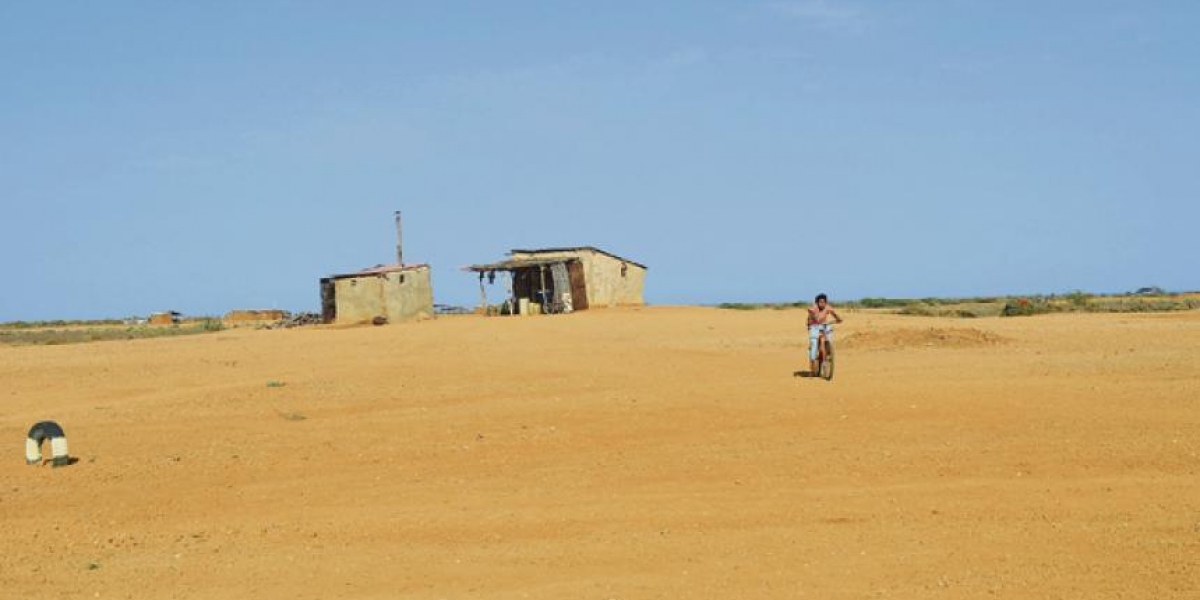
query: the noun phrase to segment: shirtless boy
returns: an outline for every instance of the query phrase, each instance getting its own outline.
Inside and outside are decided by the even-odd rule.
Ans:
[[[821,332],[824,330],[827,339],[833,340],[833,328],[828,321],[831,316],[835,323],[842,323],[842,318],[828,302],[826,294],[822,293],[816,296],[814,305],[808,308],[807,322],[810,340],[810,373],[815,377],[817,373],[817,367],[818,345]]]

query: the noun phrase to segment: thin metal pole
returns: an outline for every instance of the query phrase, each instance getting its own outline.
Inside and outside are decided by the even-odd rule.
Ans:
[[[484,316],[489,316],[489,309],[487,304],[486,291],[484,281],[484,272],[480,271],[479,276],[479,283],[481,295],[481,308]]]
[[[509,281],[508,282],[508,287],[510,307],[509,312],[510,316],[516,314],[519,302],[516,294],[515,283],[515,271],[507,272]]]
[[[542,314],[548,314],[548,302],[546,293],[545,272],[545,265],[541,265],[539,268],[540,283],[541,287],[542,310]]]
[[[395,221],[397,241],[396,249],[397,263],[399,266],[403,266],[403,249],[402,226],[402,222],[401,211],[395,211]]]

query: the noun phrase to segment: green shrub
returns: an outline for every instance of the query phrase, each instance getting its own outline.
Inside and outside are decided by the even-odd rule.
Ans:
[[[856,304],[864,308],[899,308],[906,307],[915,301],[908,299],[899,299],[876,297],[864,298],[853,304]]]
[[[732,310],[756,310],[764,307],[761,305],[746,303],[719,303],[716,308]]]
[[[896,312],[897,314],[915,316],[938,316],[938,313],[935,307],[929,304],[921,302],[917,302],[905,306]]]
[[[1073,307],[1077,309],[1086,309],[1093,295],[1077,290],[1063,296],[1070,304]]]
[[[1008,301],[1001,312],[1001,316],[1011,317],[1014,316],[1030,316],[1040,314],[1044,314],[1055,312],[1054,306],[1044,298],[1032,298],[1022,297]]]

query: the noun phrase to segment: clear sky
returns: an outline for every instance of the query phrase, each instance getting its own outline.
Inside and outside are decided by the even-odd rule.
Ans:
[[[126,316],[173,308],[189,314],[219,314],[234,308],[319,309],[319,277],[394,261],[393,210],[405,212],[405,259],[433,265],[436,302],[469,305],[477,298],[476,281],[459,266],[499,259],[512,247],[593,245],[649,265],[646,299],[658,304],[806,299],[823,290],[833,297],[961,295],[1200,287],[1196,228],[1200,226],[1200,2],[947,0],[941,1],[642,1],[121,2],[0,2],[0,320]]]

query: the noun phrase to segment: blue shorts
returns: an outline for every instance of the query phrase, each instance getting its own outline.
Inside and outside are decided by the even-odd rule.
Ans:
[[[828,340],[833,341],[834,335],[832,324],[819,324],[817,325],[809,325],[810,349],[810,360],[816,360],[818,355],[818,341],[820,334],[823,328]]]

